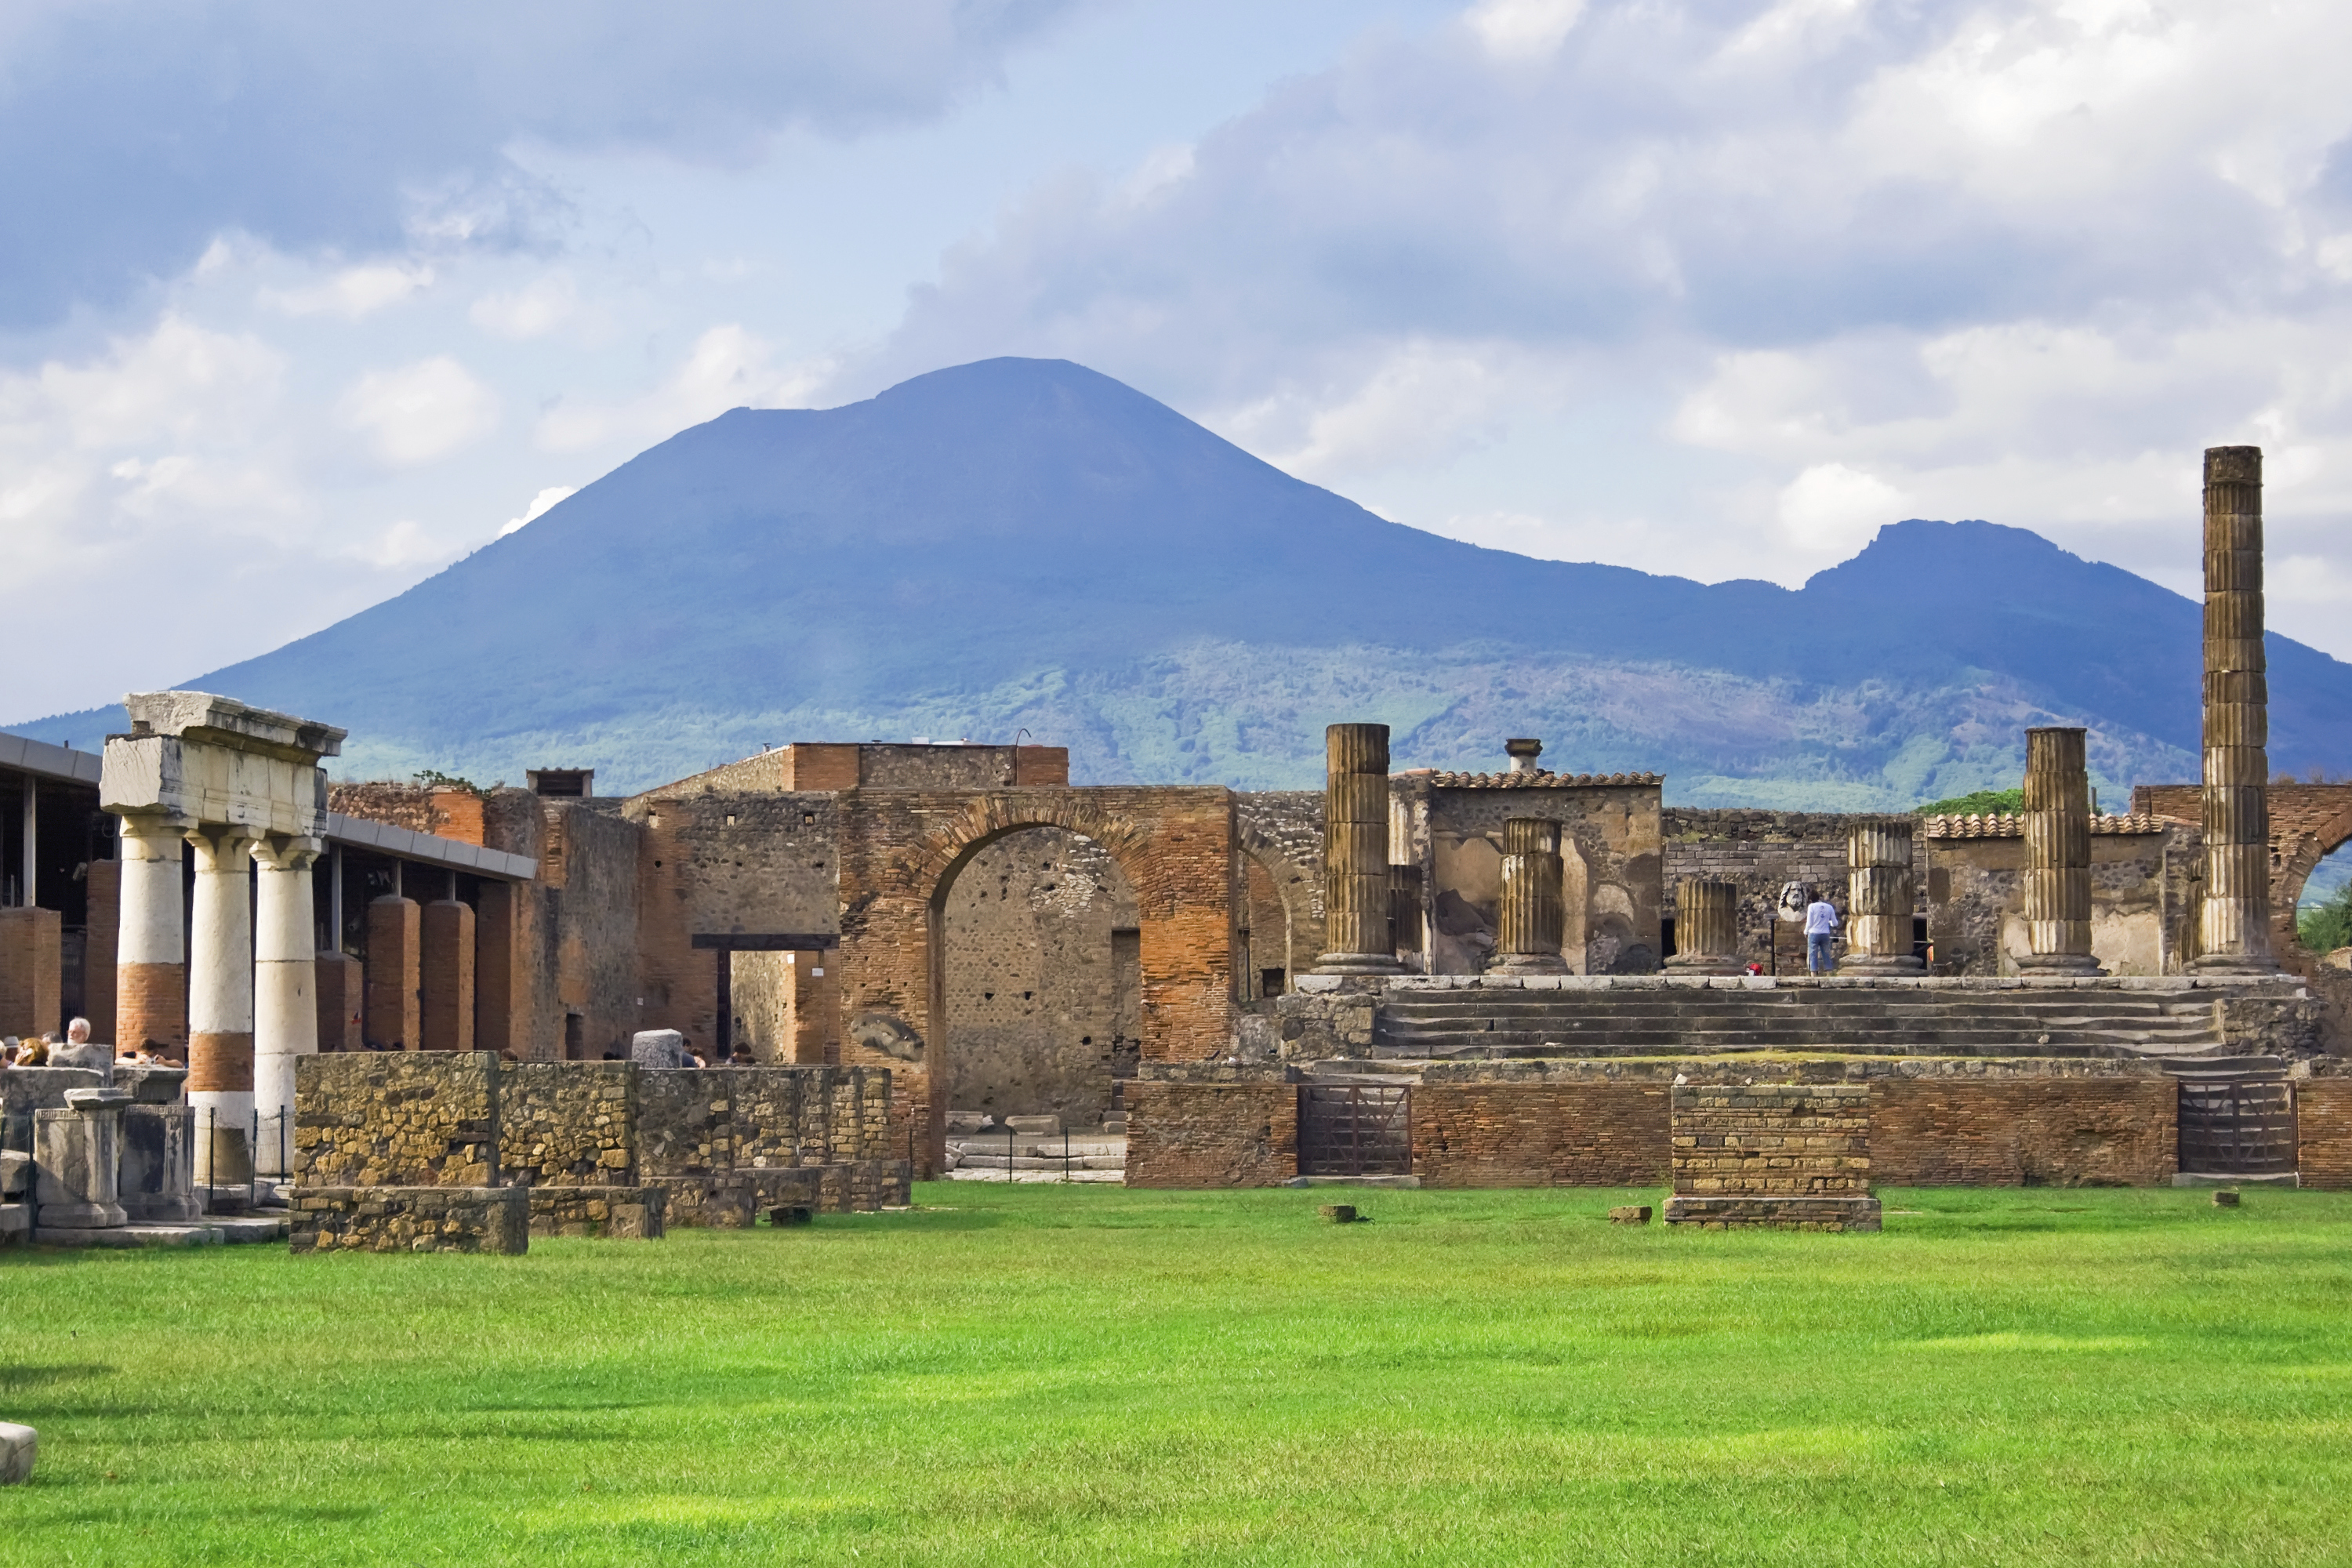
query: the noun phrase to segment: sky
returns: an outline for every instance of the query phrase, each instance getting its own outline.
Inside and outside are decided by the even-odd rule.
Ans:
[[[735,406],[831,407],[934,368],[1005,353],[1070,358],[1123,380],[1277,465],[1413,527],[1538,556],[1796,585],[1903,517],[1979,518],[2034,529],[2075,552],[2197,592],[2199,452],[2211,444],[2266,448],[2271,626],[2352,659],[2352,7],[2336,3],[1429,0],[791,0],[267,7],[257,0],[10,0],[0,32],[0,578],[14,613],[0,722],[95,705],[266,651],[406,588],[680,428]]]

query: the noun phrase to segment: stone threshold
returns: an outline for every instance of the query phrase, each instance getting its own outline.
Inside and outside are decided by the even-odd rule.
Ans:
[[[289,1220],[282,1216],[216,1217],[184,1223],[137,1223],[113,1227],[92,1229],[38,1226],[31,1237],[37,1245],[80,1248],[142,1248],[274,1243],[287,1240]]]

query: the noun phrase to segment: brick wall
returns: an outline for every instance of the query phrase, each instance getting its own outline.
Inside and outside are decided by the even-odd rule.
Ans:
[[[297,1183],[309,1187],[431,1186],[488,1187],[499,1186],[499,1059],[489,1053],[359,1053],[304,1057],[297,1059],[294,1167]]]
[[[1278,1185],[1297,1175],[1297,1087],[1276,1076],[1249,1081],[1213,1083],[1139,1080],[1126,1087],[1129,1126],[1125,1183],[1129,1187],[1174,1188],[1258,1187]]]
[[[0,908],[0,1034],[30,1037],[61,1029],[61,917],[57,910],[20,907]]]
[[[1578,1083],[1565,1084],[1426,1083],[1413,1089],[1412,1100],[1412,1167],[1425,1185],[1435,1187],[1495,1187],[1560,1185],[1634,1186],[1663,1184],[1671,1173],[1668,1085]]]
[[[2300,1181],[2304,1186],[2326,1190],[2352,1190],[2352,1077],[2327,1076],[2305,1079],[2294,1084]]]
[[[1769,1084],[1693,1084],[1671,1089],[1672,1181],[1675,1194],[1705,1197],[1858,1197],[1867,1194],[1871,1181],[1870,1134],[1871,1090],[1864,1085]]]
[[[1222,788],[1113,788],[1005,791],[983,795],[860,791],[842,815],[839,899],[845,1060],[905,1065],[896,1081],[908,1110],[920,1120],[919,1165],[933,1172],[944,1163],[944,1075],[938,1072],[942,1020],[933,1015],[931,945],[933,897],[968,857],[1007,832],[1050,826],[1093,839],[1119,863],[1139,906],[1141,1060],[1200,1059],[1226,1047],[1233,1018],[1231,887],[1234,854],[1232,797]]]
[[[2000,1080],[1958,1079],[1880,1079],[1870,1086],[1870,1142],[1874,1176],[1883,1186],[2158,1185],[2168,1183],[2177,1167],[2177,1085],[2168,1078],[2147,1076],[2105,1078],[2050,1077]]]
[[[499,1166],[509,1181],[538,1186],[628,1186],[635,1184],[637,1069],[632,1062],[597,1062],[501,1064],[499,1075]]]

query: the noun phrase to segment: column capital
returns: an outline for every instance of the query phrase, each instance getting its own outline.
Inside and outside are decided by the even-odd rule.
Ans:
[[[325,840],[319,837],[267,832],[255,839],[250,851],[253,859],[267,869],[288,871],[306,869],[312,866],[325,850]]]
[[[217,863],[243,858],[260,836],[259,830],[249,825],[210,822],[198,822],[186,828],[183,837],[203,854]]]
[[[121,821],[121,837],[141,839],[183,839],[198,826],[194,818],[175,810],[161,807],[146,810],[117,811],[113,813]]]

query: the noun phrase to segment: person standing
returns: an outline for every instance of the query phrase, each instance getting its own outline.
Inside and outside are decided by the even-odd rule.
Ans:
[[[1805,928],[1809,972],[1817,974],[1829,973],[1833,968],[1832,946],[1840,923],[1836,908],[1817,890],[1805,910]]]

